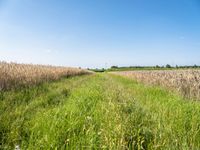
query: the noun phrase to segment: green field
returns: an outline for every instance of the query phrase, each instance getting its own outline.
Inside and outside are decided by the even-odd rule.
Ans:
[[[27,89],[16,91],[0,92],[0,149],[14,149],[17,144],[22,149],[29,149],[33,150],[40,149],[113,149],[139,149],[200,149],[200,103],[189,101],[184,99],[176,93],[172,93],[165,89],[159,87],[147,86],[129,79],[106,73],[87,75],[62,79],[58,81],[44,84]]]

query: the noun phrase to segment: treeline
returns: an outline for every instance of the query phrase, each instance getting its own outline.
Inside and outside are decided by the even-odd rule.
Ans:
[[[123,67],[115,66],[111,66],[111,67],[107,69],[103,68],[99,69],[100,68],[93,69],[89,69],[88,67],[88,70],[91,70],[97,72],[113,71],[121,71],[136,70],[164,70],[175,69],[179,69],[200,68],[200,66],[196,65],[185,65],[177,66],[179,65],[172,66],[168,64],[167,65],[163,66],[165,65],[159,66],[161,65],[149,66],[121,66]]]
[[[126,67],[128,66],[121,67],[115,66],[111,66],[110,70],[111,69],[116,69],[131,68],[137,68],[135,69],[140,68],[151,68],[149,69],[154,68],[200,68],[200,66],[196,65],[185,65],[177,66],[179,65],[173,66],[172,66],[168,64],[164,66],[155,65],[157,66],[130,66]]]

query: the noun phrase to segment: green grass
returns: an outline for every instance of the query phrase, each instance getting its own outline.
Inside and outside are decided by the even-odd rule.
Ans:
[[[157,87],[146,86],[129,79],[105,73],[86,76],[74,77],[51,83],[47,83],[36,87],[15,91],[2,92],[0,95],[0,149],[14,149],[15,145],[20,145],[21,149],[85,149],[176,149],[200,149],[200,104],[182,99],[179,95]]]

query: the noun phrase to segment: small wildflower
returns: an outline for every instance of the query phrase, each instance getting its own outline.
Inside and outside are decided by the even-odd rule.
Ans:
[[[20,146],[18,145],[16,145],[15,148],[15,150],[20,150]]]
[[[85,118],[88,120],[92,120],[92,117],[88,116]]]

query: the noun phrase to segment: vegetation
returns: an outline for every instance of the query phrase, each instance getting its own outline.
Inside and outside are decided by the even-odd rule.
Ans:
[[[20,64],[12,63],[0,62],[0,91],[3,90],[14,89],[18,89],[22,87],[30,87],[30,86],[54,80],[57,80],[63,77],[67,77],[77,75],[79,75],[91,73],[91,72],[88,71],[75,68],[58,67],[39,65],[34,65]]]
[[[183,99],[178,95],[156,86],[148,86],[134,81],[130,79],[106,73],[94,74],[86,76],[65,78],[55,82],[50,83],[46,83],[26,89],[14,91],[1,91],[0,98],[0,149],[13,149],[17,145],[22,149],[100,149],[192,149],[199,149],[200,145],[200,132],[199,128],[200,124],[200,104],[191,101],[187,101]]]
[[[170,70],[185,69],[199,69],[200,67],[200,66],[195,65],[191,66],[181,66],[175,65],[177,66],[172,66],[168,64],[164,66],[154,65],[156,66],[124,66],[120,67],[116,66],[111,66],[111,67],[107,69],[103,68],[100,68],[92,69],[89,68],[87,69],[95,72],[106,72],[121,71],[128,71],[143,70]]]
[[[165,87],[171,90],[174,90],[180,93],[186,98],[200,100],[200,70],[195,70],[189,69],[191,70],[171,70],[163,71],[165,70],[153,71],[133,71],[117,72],[113,73],[116,74],[129,77],[130,78],[132,78],[140,82],[142,82],[146,84],[154,85],[158,85],[164,87]]]
[[[103,68],[101,69],[95,68],[97,69],[87,69],[94,72],[99,72],[99,73],[107,71]]]
[[[168,64],[165,66],[158,66],[160,65],[152,66],[128,66],[130,67],[124,66],[126,67],[111,66],[112,67],[106,70],[107,71],[124,71],[139,70],[170,70],[185,69],[200,68],[200,66],[195,65],[191,66],[181,66],[175,65],[177,66],[172,66]]]

